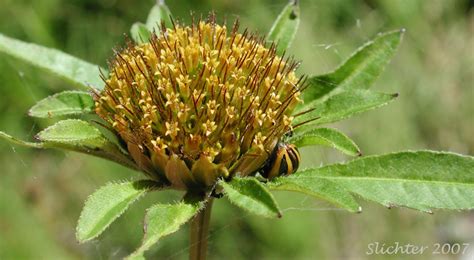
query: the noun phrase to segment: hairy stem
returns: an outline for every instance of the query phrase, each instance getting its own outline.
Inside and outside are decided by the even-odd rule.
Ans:
[[[210,198],[206,203],[203,209],[193,218],[191,223],[190,238],[190,247],[189,260],[205,260],[207,253],[207,242],[208,238],[209,224],[212,208],[213,198]]]

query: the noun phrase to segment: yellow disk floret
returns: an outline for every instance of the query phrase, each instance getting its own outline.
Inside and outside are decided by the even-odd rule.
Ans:
[[[228,177],[236,174],[244,176],[255,173],[264,163],[282,135],[291,129],[291,113],[298,101],[300,80],[295,75],[296,64],[277,56],[274,46],[266,47],[263,40],[245,32],[241,34],[237,32],[238,26],[234,26],[231,32],[211,20],[187,26],[176,25],[173,29],[168,29],[153,35],[149,43],[132,46],[117,54],[110,66],[110,74],[105,78],[106,86],[96,99],[96,112],[116,130],[126,145],[129,153],[139,167],[152,178],[169,181],[175,188],[199,188],[212,186],[219,177]]]

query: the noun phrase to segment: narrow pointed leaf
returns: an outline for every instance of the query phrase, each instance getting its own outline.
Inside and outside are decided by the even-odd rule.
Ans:
[[[298,0],[290,0],[288,4],[284,8],[277,18],[272,27],[267,37],[267,41],[277,43],[277,53],[281,54],[288,48],[289,48],[296,34],[300,21],[300,14]]]
[[[120,183],[113,183],[105,185],[91,195],[87,200],[81,213],[76,230],[76,236],[79,242],[85,242],[98,236],[115,220],[125,212],[131,204],[137,200],[147,192],[158,184],[151,181],[141,180],[143,181],[139,181]]]
[[[0,34],[0,53],[4,53],[24,61],[46,71],[54,74],[78,86],[86,88],[90,88],[91,86],[98,89],[102,89],[104,84],[99,75],[99,66],[87,62],[57,50],[18,40]]]
[[[309,146],[316,145],[321,145],[331,147],[341,151],[346,154],[352,156],[360,156],[360,151],[357,145],[348,137],[344,134],[335,129],[329,128],[318,128],[299,134],[291,136],[286,142],[291,143],[299,147]]]
[[[347,60],[334,71],[328,74],[312,77],[309,81],[310,86],[303,92],[303,99],[305,103],[309,103],[335,91],[336,89],[340,90],[353,89],[367,89],[371,87],[373,83],[378,77],[392,58],[396,51],[402,39],[404,33],[404,29],[380,34],[372,40],[368,42],[351,55],[351,57]]]
[[[165,236],[176,232],[180,227],[182,225],[189,221],[193,216],[197,214],[203,205],[203,201],[189,201],[185,200],[176,204],[157,204],[148,209],[145,218],[145,235],[141,245],[133,254],[125,259],[143,259],[143,253]]]
[[[295,174],[299,179],[310,181],[314,179],[324,178],[341,185],[349,191],[369,200],[376,202],[388,207],[403,206],[431,213],[431,209],[442,209],[463,210],[474,209],[474,157],[460,155],[451,153],[427,151],[417,151],[415,152],[402,152],[361,158],[344,164],[329,165],[321,168],[305,170]]]
[[[264,185],[254,178],[247,177],[245,178],[235,178],[229,182],[221,181],[219,183],[223,189],[226,196],[232,203],[242,208],[243,209],[255,214],[266,217],[281,217],[281,212],[275,200],[270,192],[266,189]]]
[[[138,22],[137,22],[133,24],[131,28],[131,36],[134,41],[139,44],[142,44],[148,42],[151,36],[151,34],[146,25],[142,23]]]
[[[13,144],[31,148],[44,148],[44,144],[43,143],[33,142],[29,142],[18,139],[1,131],[0,132],[0,138],[5,140]]]
[[[153,6],[147,18],[146,25],[146,26],[150,32],[154,31],[158,32],[162,22],[164,22],[164,24],[167,28],[171,28],[173,26],[171,18],[171,13],[164,0],[157,0],[157,4]]]
[[[139,170],[133,161],[124,154],[121,151],[114,143],[110,142],[103,142],[101,141],[92,146],[88,145],[81,145],[77,143],[71,142],[46,141],[38,142],[29,142],[18,139],[12,136],[0,131],[0,139],[3,139],[13,144],[14,144],[31,148],[35,148],[39,149],[46,148],[60,149],[64,150],[77,152],[86,154],[114,161],[124,166],[134,170]],[[101,146],[97,145],[101,144]]]
[[[65,91],[56,94],[40,101],[30,109],[28,114],[33,117],[44,118],[50,118],[60,116],[76,115],[80,114],[89,113],[93,112],[94,106],[94,100],[88,92],[74,91]]]
[[[295,118],[293,122],[293,126],[312,120],[314,120],[301,127],[296,128],[295,133],[299,134],[315,126],[342,120],[357,114],[380,107],[388,103],[397,97],[398,97],[398,94],[389,94],[379,93],[368,90],[349,90],[333,96],[319,104],[314,104],[314,110],[311,111]]]
[[[361,212],[361,208],[350,193],[342,186],[329,180],[322,178],[313,178],[309,179],[304,177],[300,178],[299,174],[294,174],[287,177],[279,177],[266,184],[271,190],[282,190],[299,192],[313,196],[317,198],[325,200],[334,204],[351,212]]]

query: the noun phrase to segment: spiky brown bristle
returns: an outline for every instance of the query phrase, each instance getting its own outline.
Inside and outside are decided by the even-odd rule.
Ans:
[[[188,27],[177,25],[172,29],[164,29],[158,34],[153,34],[149,43],[129,47],[116,55],[110,66],[110,76],[105,80],[106,86],[96,101],[96,113],[111,124],[127,144],[130,154],[145,172],[165,177],[176,186],[192,186],[191,183],[209,185],[216,179],[215,174],[199,169],[205,160],[218,170],[218,176],[239,173],[247,176],[260,167],[273,149],[283,134],[290,130],[292,120],[291,113],[298,101],[300,80],[295,76],[296,63],[277,56],[275,46],[265,47],[264,40],[246,32],[239,34],[237,22],[229,34],[225,26],[216,25],[214,18],[206,22],[201,21]],[[191,175],[178,182],[168,171],[187,168]],[[249,158],[256,162],[263,161],[258,165],[251,167],[246,162]],[[211,176],[196,176],[195,170]],[[176,158],[174,165],[168,166],[172,158]]]

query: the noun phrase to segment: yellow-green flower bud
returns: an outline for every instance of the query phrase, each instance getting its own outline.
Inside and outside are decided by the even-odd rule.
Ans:
[[[297,63],[278,57],[274,46],[266,47],[263,39],[245,32],[241,34],[237,32],[238,26],[234,26],[231,32],[211,19],[207,22],[199,22],[188,27],[177,25],[172,29],[164,29],[158,34],[153,34],[149,43],[132,46],[117,54],[111,65],[105,88],[96,99],[96,113],[110,123],[127,145],[128,152],[138,166],[151,178],[168,181],[175,189],[205,189],[213,186],[218,178],[228,178],[234,175],[246,176],[254,173],[261,168],[282,136],[291,129],[291,112],[299,101],[299,80],[294,73]]]

